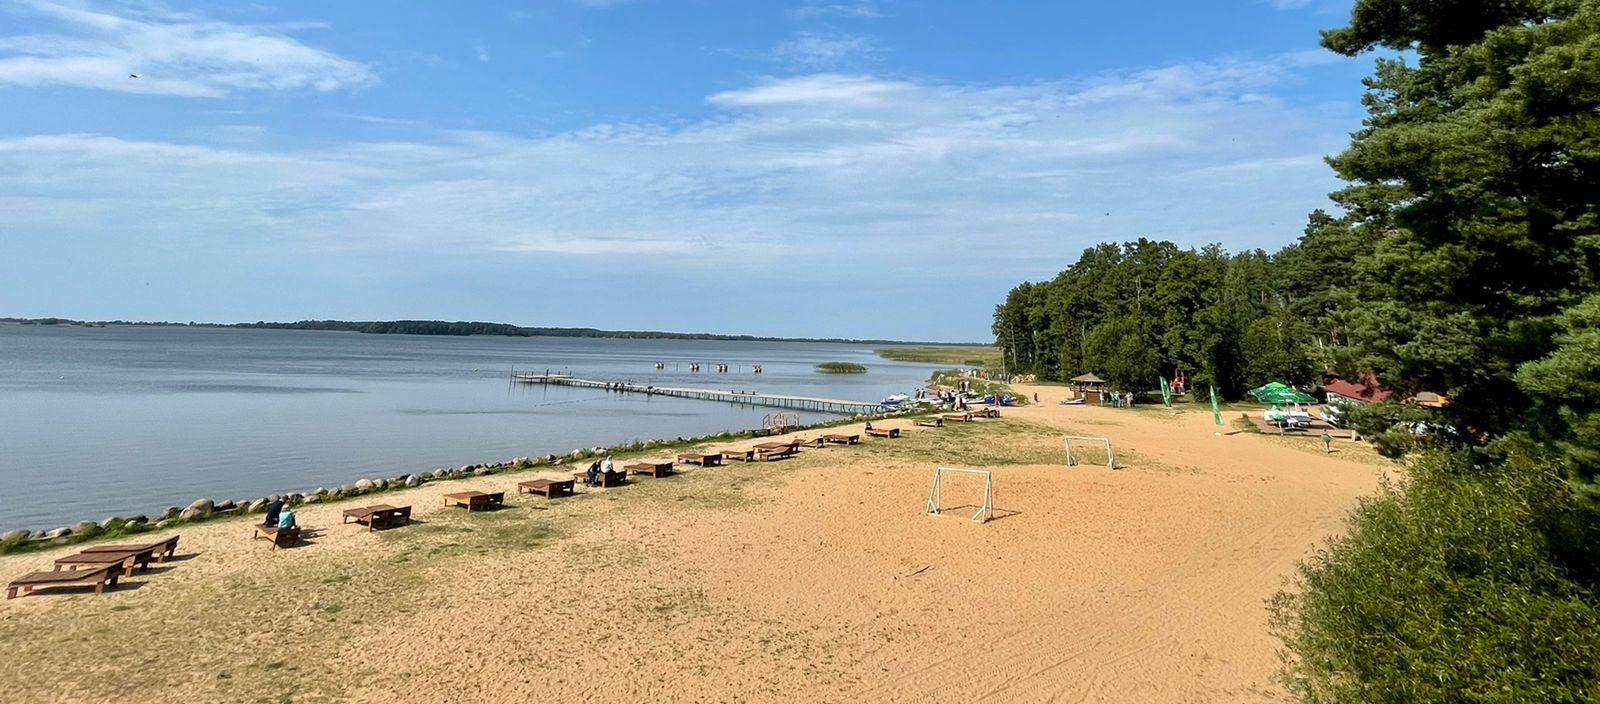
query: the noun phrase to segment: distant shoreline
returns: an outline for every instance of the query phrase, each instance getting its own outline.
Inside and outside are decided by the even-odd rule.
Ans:
[[[430,336],[479,336],[690,340],[897,345],[931,345],[951,347],[989,347],[992,343],[911,341],[879,339],[784,337],[655,331],[630,331],[559,327],[530,327],[490,322],[421,320],[368,321],[311,320],[293,322],[215,323],[152,321],[85,321],[62,318],[26,318],[0,317],[0,325],[101,328],[110,327],[166,327],[232,329],[303,330]]]

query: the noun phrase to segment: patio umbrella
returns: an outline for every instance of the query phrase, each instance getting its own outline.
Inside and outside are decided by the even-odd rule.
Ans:
[[[1293,403],[1306,404],[1315,404],[1315,399],[1309,395],[1294,389],[1285,387],[1286,388],[1270,390],[1255,396],[1261,401],[1274,404],[1289,404]]]
[[[1259,400],[1266,401],[1266,396],[1294,390],[1292,388],[1279,382],[1270,382],[1262,386],[1248,391],[1247,394]]]

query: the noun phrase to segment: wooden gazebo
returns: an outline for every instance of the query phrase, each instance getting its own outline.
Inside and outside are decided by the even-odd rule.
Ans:
[[[1100,403],[1105,392],[1106,381],[1091,373],[1087,373],[1074,377],[1070,380],[1076,393],[1087,402]]]

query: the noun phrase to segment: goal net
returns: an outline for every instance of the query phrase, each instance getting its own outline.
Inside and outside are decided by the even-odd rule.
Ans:
[[[990,471],[959,468],[936,467],[932,485],[925,512],[932,515],[942,515],[944,508],[942,494],[947,482],[947,474],[951,477],[969,476],[982,479],[981,501],[975,504],[971,503],[948,507],[950,510],[976,508],[971,517],[972,522],[984,523],[992,516],[993,509],[992,477]],[[971,482],[958,482],[958,484],[969,485]]]
[[[1108,437],[1092,436],[1079,436],[1065,435],[1064,441],[1066,460],[1066,465],[1073,466],[1083,463],[1103,464],[1109,468],[1115,468],[1114,458],[1111,441]]]

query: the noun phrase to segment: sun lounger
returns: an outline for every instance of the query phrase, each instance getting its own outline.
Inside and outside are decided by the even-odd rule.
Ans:
[[[914,425],[925,427],[931,427],[942,428],[944,425],[944,420],[941,418],[936,418],[932,419],[919,419],[914,421]]]
[[[59,571],[66,567],[70,571],[77,570],[81,567],[96,569],[107,566],[120,567],[125,576],[132,577],[136,570],[147,570],[156,548],[136,547],[121,551],[87,551],[54,560],[54,570]]]
[[[901,437],[901,430],[898,428],[870,428],[865,431],[868,436],[875,437],[888,438],[892,439]]]
[[[941,419],[946,421],[961,422],[972,422],[973,418],[971,413],[965,413],[963,414],[945,414],[941,416]]]
[[[110,544],[98,545],[84,548],[82,552],[118,552],[130,550],[151,550],[156,562],[161,563],[172,557],[178,544],[180,536],[174,535],[163,540],[140,544]]]
[[[302,527],[283,528],[256,524],[253,539],[265,538],[270,540],[272,549],[275,550],[280,547],[293,547],[298,545],[301,535]]]
[[[681,462],[698,464],[703,467],[720,465],[722,462],[722,454],[681,453],[677,455],[677,460]]]
[[[370,531],[375,531],[379,529],[409,523],[412,506],[397,507],[381,504],[370,506],[343,510],[344,522],[348,524],[352,519],[358,523],[368,526]]]
[[[6,595],[7,600],[18,597],[19,592],[24,595],[38,588],[73,585],[94,585],[96,594],[103,594],[107,589],[115,587],[122,571],[119,564],[108,564],[93,568],[73,571],[30,572],[8,583]]]
[[[750,462],[755,460],[755,452],[752,448],[751,450],[723,450],[720,453],[725,460],[730,459],[736,459],[745,462]]]
[[[860,434],[829,434],[821,436],[821,440],[826,443],[852,445],[860,443]]]
[[[668,476],[673,473],[673,462],[642,462],[626,465],[624,469],[635,475],[643,474],[658,478]]]
[[[531,494],[540,494],[550,499],[574,495],[575,480],[535,479],[518,483],[519,492],[524,491]]]
[[[475,491],[467,491],[443,495],[444,505],[449,506],[453,505],[466,507],[469,511],[480,510],[486,510],[493,507],[503,506],[504,492],[487,493]]]

